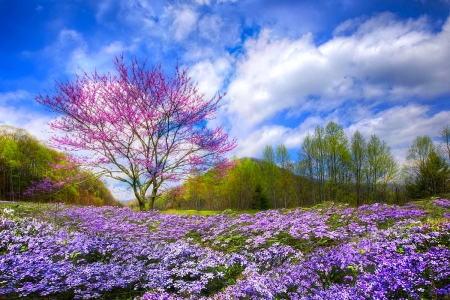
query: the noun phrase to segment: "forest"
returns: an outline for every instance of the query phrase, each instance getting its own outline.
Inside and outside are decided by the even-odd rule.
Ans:
[[[438,131],[441,143],[436,143],[428,136],[417,136],[407,151],[405,163],[401,166],[396,162],[389,146],[375,135],[366,138],[358,130],[349,138],[345,135],[343,127],[331,121],[325,127],[317,126],[312,134],[308,133],[302,142],[296,158],[292,157],[285,145],[281,144],[276,147],[266,145],[260,158],[235,158],[227,170],[213,168],[203,172],[194,172],[181,184],[165,191],[155,204],[157,209],[179,209],[216,210],[232,209],[243,210],[255,209],[259,210],[311,206],[330,201],[357,206],[376,203],[403,204],[410,200],[445,195],[450,191],[450,126],[445,126]],[[0,125],[0,200],[47,202],[55,201],[81,205],[120,205],[103,183],[92,173],[70,165],[67,154],[53,150],[24,130],[6,125]],[[56,186],[58,182],[64,184],[50,190],[36,189],[37,184],[46,180]]]
[[[376,203],[405,204],[408,200],[444,195],[450,191],[449,177],[450,145],[450,127],[446,126],[437,131],[442,143],[436,143],[428,136],[417,136],[407,151],[405,163],[401,166],[396,162],[389,146],[376,135],[365,137],[358,130],[349,138],[345,135],[343,127],[331,121],[325,127],[317,126],[312,134],[307,134],[299,148],[296,158],[292,158],[286,147],[282,143],[275,148],[269,145],[265,147],[261,159],[250,158],[234,159],[234,165],[224,177],[221,170],[212,169],[203,174],[192,174],[185,183],[169,190],[157,203],[157,207],[161,208],[222,210],[228,208],[240,210],[289,208],[301,206],[311,206],[329,201],[357,206]]]
[[[84,171],[79,167],[71,165],[66,154],[57,151],[52,149],[31,135],[26,130],[6,125],[0,125],[0,200],[42,202],[61,202],[80,205],[120,205],[107,188],[92,172]]]

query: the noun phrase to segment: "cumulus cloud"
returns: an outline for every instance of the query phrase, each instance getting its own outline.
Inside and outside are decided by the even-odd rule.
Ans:
[[[229,57],[223,57],[212,61],[208,59],[201,61],[189,68],[189,75],[193,81],[198,83],[199,92],[205,94],[205,99],[210,99],[222,90],[223,84],[226,77],[230,71],[231,65]]]
[[[450,116],[450,111],[443,110],[433,114],[431,112],[431,107],[426,105],[412,104],[414,103],[403,106],[396,106],[383,110],[376,114],[372,114],[367,110],[366,117],[355,122],[346,129],[347,134],[350,138],[356,130],[360,131],[367,138],[374,134],[384,140],[391,148],[396,161],[401,164],[404,163],[407,150],[412,144],[413,140],[418,136],[429,135],[434,141],[438,142],[437,136],[440,129],[444,126],[449,124]]]
[[[245,136],[241,136],[237,147],[233,153],[238,157],[260,157],[263,149],[267,145],[276,145],[285,141],[282,139],[288,135],[292,135],[292,129],[286,127],[281,125],[273,125],[271,126],[264,126],[261,128],[255,130],[249,134]]]
[[[245,55],[237,64],[237,74],[229,88],[229,111],[240,117],[242,122],[250,127],[258,125],[280,113],[294,111],[298,114],[307,113],[329,113],[348,101],[364,101],[368,104],[384,101],[393,103],[404,102],[411,98],[430,98],[450,93],[448,82],[450,75],[450,18],[444,25],[441,31],[435,33],[430,29],[426,18],[412,19],[404,21],[397,20],[392,14],[386,13],[367,20],[353,27],[351,34],[346,36],[336,36],[320,46],[314,45],[313,36],[309,34],[295,40],[272,37],[269,30],[263,30],[257,38],[249,40],[245,45]],[[349,23],[344,28],[352,28]]]
[[[331,121],[339,122],[336,118],[336,116],[332,114],[324,118],[314,115],[308,117],[296,126],[290,127],[280,124],[274,124],[264,125],[254,129],[249,129],[235,121],[230,122],[236,125],[232,127],[230,134],[238,138],[238,145],[232,154],[238,157],[260,157],[265,146],[270,145],[275,147],[282,143],[289,149],[299,149],[304,139],[308,133],[312,134],[317,126],[323,126]],[[292,159],[296,159],[296,157],[292,157]]]
[[[236,62],[236,72],[229,85],[227,103],[228,122],[232,127],[231,131],[239,140],[239,146],[235,151],[235,155],[250,156],[260,155],[264,145],[284,143],[290,149],[298,149],[307,132],[312,132],[317,125],[325,126],[330,120],[344,126],[349,137],[357,129],[367,136],[375,134],[390,145],[399,162],[403,160],[407,149],[417,135],[426,135],[436,136],[439,128],[449,122],[450,112],[445,110],[431,115],[434,98],[450,94],[448,82],[450,75],[450,18],[446,21],[440,30],[434,32],[427,17],[399,21],[393,14],[385,13],[369,18],[359,18],[346,21],[336,28],[334,37],[319,46],[315,44],[313,35],[307,34],[298,39],[278,38],[267,29],[262,30],[258,36],[247,41],[244,47],[245,52]]]
[[[321,75],[327,75],[319,69],[323,68],[321,55],[312,43],[311,35],[307,35],[298,40],[294,41],[288,39],[278,40],[271,40],[269,30],[264,30],[257,39],[248,41],[245,46],[247,56],[237,64],[237,76],[231,83],[229,87],[230,111],[243,117],[249,126],[256,125],[269,118],[273,117],[276,113],[289,108],[301,106],[307,103],[308,95],[317,95],[323,87]],[[314,76],[316,71],[318,76]]]
[[[22,90],[18,90],[12,92],[0,93],[0,125],[4,124],[13,126],[19,128],[23,128],[40,140],[47,140],[51,136],[48,124],[51,120],[51,116],[38,111],[36,105],[30,103],[31,100],[34,104],[34,95],[28,91]]]
[[[413,104],[409,104],[405,106],[397,106],[387,109],[367,118],[354,123],[348,129],[349,134],[353,134],[357,130],[367,136],[374,134],[383,138],[392,148],[406,148],[410,146],[415,137],[425,135],[430,135],[433,139],[437,136],[440,128],[449,123],[450,117],[450,111],[441,111],[432,115],[430,113],[430,107],[426,105]]]
[[[82,72],[91,72],[96,70],[100,73],[114,72],[114,69],[112,61],[114,57],[121,54],[130,49],[130,47],[126,47],[120,42],[115,41],[98,49],[98,51],[88,51],[84,49],[74,49],[70,54],[67,62],[66,63],[66,72],[69,74],[79,74]]]

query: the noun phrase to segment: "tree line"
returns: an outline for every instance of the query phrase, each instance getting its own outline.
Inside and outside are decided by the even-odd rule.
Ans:
[[[89,171],[84,171],[77,167],[70,167],[66,154],[51,149],[31,135],[26,130],[6,125],[0,125],[0,200],[46,202],[55,201],[83,205],[119,205],[104,184]],[[36,188],[36,186],[43,186],[42,182],[47,184],[47,188]],[[49,183],[54,188],[48,189]],[[72,180],[76,177],[80,180]]]
[[[215,168],[203,174],[193,174],[180,186],[170,189],[157,203],[160,208],[168,207],[188,209],[250,209],[287,208],[299,206],[309,206],[329,201],[348,203],[355,206],[380,202],[402,204],[409,200],[443,194],[449,192],[450,132],[450,126],[445,127],[439,132],[442,140],[442,144],[434,144],[430,136],[418,136],[407,151],[406,161],[402,167],[396,162],[390,147],[376,135],[365,137],[358,130],[349,138],[345,135],[343,127],[331,121],[325,127],[317,126],[313,133],[308,133],[302,142],[296,158],[292,158],[285,145],[281,144],[275,148],[269,145],[263,150],[262,159],[247,158],[235,159],[234,166],[222,177]]]

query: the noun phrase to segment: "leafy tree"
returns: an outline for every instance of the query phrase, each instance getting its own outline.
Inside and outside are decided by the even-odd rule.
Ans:
[[[167,182],[180,180],[195,169],[224,163],[223,155],[235,147],[235,140],[229,140],[222,127],[211,129],[206,126],[206,121],[213,118],[218,108],[223,95],[218,94],[209,100],[205,100],[203,94],[199,93],[196,86],[187,75],[187,71],[176,67],[174,77],[167,77],[160,66],[154,66],[150,69],[134,60],[127,67],[122,56],[115,59],[116,75],[109,74],[100,75],[95,72],[90,75],[86,73],[74,81],[58,82],[52,94],[38,96],[35,100],[62,116],[51,123],[54,131],[65,132],[65,136],[55,135],[51,141],[53,146],[66,150],[88,150],[93,156],[83,163],[102,169],[104,175],[127,184],[133,191],[141,210],[145,210],[145,205],[148,201],[152,209],[161,186]]]
[[[380,140],[376,135],[372,135],[367,145],[367,166],[365,171],[368,193],[375,202],[386,200],[386,190],[388,182],[394,179],[394,177],[397,171],[397,165],[394,158],[391,153],[390,147],[385,142]]]
[[[308,178],[309,182],[310,197],[314,206],[316,204],[315,183],[315,163],[316,165],[313,146],[313,137],[308,133],[302,143],[301,148],[298,152],[297,173],[301,176],[305,176]]]
[[[312,151],[314,156],[315,164],[315,175],[318,185],[319,191],[320,203],[326,201],[326,193],[325,189],[326,175],[326,148],[325,133],[325,129],[318,125],[315,129],[314,136],[312,142]]]
[[[351,156],[352,160],[351,160],[353,176],[355,181],[356,193],[356,204],[358,207],[361,203],[361,195],[362,185],[364,178],[364,169],[367,164],[367,159],[368,155],[367,150],[367,142],[363,135],[357,130],[353,135],[351,139]]]
[[[428,178],[428,187],[432,195],[437,195],[437,194],[446,192],[446,183],[449,177],[449,166],[444,157],[440,156],[436,151],[432,151],[429,155],[426,169],[422,171],[424,175],[424,177]]]
[[[277,187],[279,184],[279,180],[281,176],[280,170],[276,164],[275,152],[272,146],[268,145],[263,150],[262,170],[263,174],[264,185],[267,191],[267,195],[271,204],[272,208],[277,208]]]
[[[186,200],[189,200],[194,202],[195,209],[202,209],[204,204],[204,199],[202,193],[204,189],[204,185],[203,178],[201,178],[200,174],[197,170],[197,172],[193,172],[192,171],[191,176],[187,182],[186,187],[187,187],[185,197]]]
[[[408,150],[406,159],[407,163],[404,169],[406,176],[406,187],[409,194],[412,198],[419,198],[437,194],[446,191],[446,181],[448,180],[449,172],[449,166],[444,157],[439,154],[434,144],[429,136],[417,136]]]
[[[91,172],[81,172],[79,168],[73,166],[64,154],[51,149],[28,133],[26,130],[6,125],[0,125],[0,195],[2,199],[37,201],[48,201],[52,200],[63,202],[86,205],[114,205],[118,204],[107,188]],[[84,180],[75,180],[80,178]]]
[[[443,152],[445,153],[449,163],[450,163],[450,125],[447,125],[441,129],[439,133],[443,148],[444,151]]]
[[[16,194],[14,184],[15,182],[14,177],[19,178],[18,169],[21,164],[20,158],[20,154],[17,143],[10,139],[6,139],[2,146],[2,151],[1,156],[5,163],[6,167],[9,171],[9,182],[6,184],[9,184],[9,190],[8,195],[11,200],[14,200],[16,195],[20,195],[19,191]]]
[[[328,180],[328,184],[330,187],[330,198],[333,200],[338,200],[339,191],[342,190],[349,179],[348,173],[349,169],[350,154],[348,148],[348,141],[342,126],[330,121],[325,128],[325,150]]]
[[[292,162],[291,162],[289,154],[285,145],[281,144],[276,148],[276,161],[281,169],[281,182],[282,192],[284,203],[284,208],[287,208],[288,206],[289,191],[291,187]]]
[[[259,164],[250,159],[246,158],[239,161],[237,165],[233,168],[232,173],[237,180],[235,181],[236,195],[238,203],[237,208],[242,209],[247,209],[251,208],[251,204],[253,201],[253,192],[258,184],[261,180],[261,170]]]
[[[262,188],[261,184],[258,183],[255,188],[255,190],[252,204],[252,208],[255,209],[267,210],[269,207],[269,202],[267,196]]]

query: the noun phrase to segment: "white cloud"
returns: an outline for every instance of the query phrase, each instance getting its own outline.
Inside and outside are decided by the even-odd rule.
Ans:
[[[343,22],[336,27],[333,33],[334,36],[345,35],[349,33],[351,33],[357,30],[358,28],[367,18],[362,17],[358,17],[353,19],[349,19]]]
[[[229,57],[223,57],[225,58],[220,58],[214,61],[209,60],[209,59],[201,61],[189,68],[189,75],[194,82],[198,83],[199,92],[205,94],[205,99],[208,100],[212,98],[217,92],[221,91],[223,84],[224,80],[230,71],[231,66]]]
[[[244,127],[237,126],[233,126],[232,130],[230,134],[238,138],[238,146],[231,154],[240,157],[260,157],[265,146],[270,145],[275,147],[282,143],[289,149],[299,149],[304,139],[308,133],[313,133],[316,126],[320,125],[322,126],[332,120],[333,116],[327,117],[326,119],[316,116],[311,116],[306,119],[300,124],[294,128],[276,124],[270,125],[265,125],[253,130],[249,130]],[[297,157],[292,157],[292,159],[297,159]]]
[[[48,123],[52,120],[49,116],[40,114],[30,109],[24,108],[18,108],[10,106],[0,106],[0,125],[3,124],[10,125],[18,128],[22,128],[26,130],[35,137],[40,140],[47,140],[51,137],[50,130]]]
[[[189,34],[191,32],[196,28],[198,16],[198,13],[194,11],[191,7],[187,6],[183,6],[181,10],[175,10],[174,15],[175,13],[175,18],[173,22],[172,27],[175,32],[175,39],[178,41],[185,39]]]
[[[88,46],[83,37],[81,33],[77,32],[76,30],[66,29],[62,29],[59,33],[56,41],[51,45],[44,50],[48,55],[53,56],[57,59],[63,61],[67,56],[69,54],[73,52],[85,52],[88,50]]]
[[[238,125],[233,127],[231,134],[238,137],[238,146],[232,153],[239,157],[260,157],[265,146],[270,145],[275,147],[281,143],[290,149],[299,149],[307,133],[313,134],[316,126],[325,126],[331,120],[343,126],[345,119],[352,123],[345,130],[349,141],[356,130],[360,131],[368,140],[371,135],[376,135],[390,146],[397,161],[403,164],[407,150],[417,136],[427,135],[436,140],[439,130],[444,126],[450,123],[450,111],[440,111],[431,115],[429,106],[416,104],[410,104],[403,106],[395,106],[381,111],[375,114],[369,109],[360,106],[351,111],[356,114],[344,118],[339,111],[324,118],[317,116],[310,116],[297,126],[293,128],[281,125],[265,125],[253,130],[247,130]]]
[[[277,145],[284,142],[284,137],[291,133],[292,129],[279,125],[274,125],[270,126],[263,126],[262,128],[255,130],[246,136],[242,136],[242,134],[239,134],[238,144],[237,148],[232,153],[238,157],[260,157],[265,146],[268,145]]]
[[[320,46],[316,46],[310,33],[297,40],[273,38],[268,30],[263,30],[257,38],[249,40],[245,45],[245,54],[238,63],[237,74],[229,88],[229,110],[240,118],[241,125],[252,127],[262,123],[277,114],[293,110],[297,114],[306,113],[328,113],[340,107],[348,99],[363,99],[368,106],[378,102],[404,103],[412,97],[429,98],[450,94],[450,87],[448,80],[450,71],[450,17],[440,32],[434,33],[429,28],[427,19],[423,18],[400,21],[390,14],[382,14],[361,23],[350,36],[337,36]],[[349,28],[351,24],[345,24],[344,28]]]
[[[73,74],[77,73],[79,74],[84,71],[89,73],[95,70],[101,74],[109,72],[113,72],[114,68],[113,65],[113,61],[114,57],[123,53],[128,50],[132,48],[124,46],[121,42],[116,41],[102,47],[96,52],[90,52],[83,49],[75,49],[70,55],[67,63],[66,61],[66,72],[69,74]]]
[[[424,105],[412,104],[404,106],[396,106],[382,111],[366,119],[356,122],[349,127],[349,133],[353,134],[354,131],[358,130],[367,136],[375,134],[387,142],[387,144],[394,148],[405,147],[409,147],[416,136],[427,135],[432,137],[436,137],[440,128],[445,125],[450,123],[450,111],[441,111],[433,115],[429,115],[430,107]]]
[[[230,103],[230,111],[239,115],[243,118],[248,126],[254,126],[273,116],[283,110],[302,107],[302,111],[308,109],[308,96],[321,94],[324,88],[324,83],[330,75],[326,69],[326,60],[314,45],[311,35],[305,35],[301,39],[293,41],[288,39],[278,40],[271,40],[269,30],[263,30],[258,39],[248,41],[245,46],[246,50],[245,60],[238,61],[237,76],[230,85],[229,89]]]
[[[122,22],[125,24],[135,26],[141,29],[147,29],[155,25],[155,12],[152,5],[156,5],[157,1],[141,0],[130,0],[126,1],[114,0],[104,0],[100,1],[97,1],[97,11],[95,17],[100,24],[115,28],[114,27],[120,24],[116,21]]]
[[[29,98],[33,98],[31,94],[29,92],[22,90],[18,90],[13,92],[0,93],[0,105],[4,105],[13,103],[18,101],[21,100]]]
[[[444,126],[450,124],[450,111],[441,111],[430,116],[430,107],[423,105],[413,104],[409,104],[405,106],[396,106],[382,111],[374,115],[370,115],[370,112],[367,112],[367,118],[359,120],[353,124],[346,130],[350,138],[357,129],[367,138],[374,134],[387,143],[392,149],[398,162],[403,162],[406,154],[406,150],[410,147],[414,139],[418,136],[427,135],[434,139],[438,136],[439,130]]]
[[[33,101],[34,95],[27,91],[23,90],[18,90],[12,92],[0,93],[0,125],[3,124],[10,125],[19,128],[23,128],[40,140],[47,140],[51,136],[48,124],[51,120],[51,115],[41,113],[36,111],[36,106],[28,104]]]

